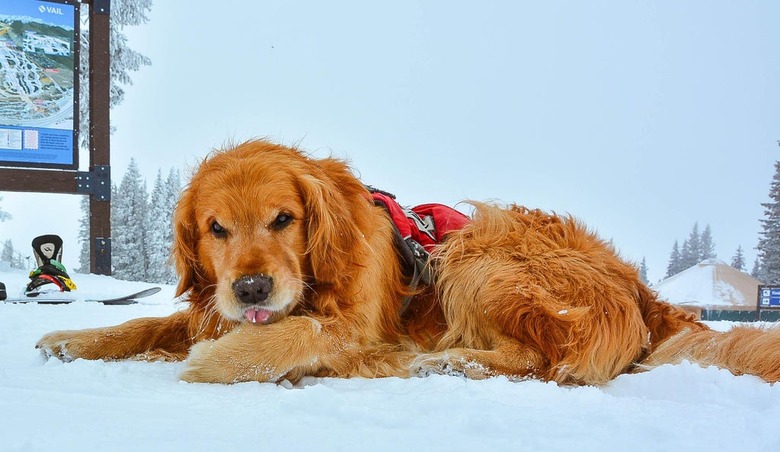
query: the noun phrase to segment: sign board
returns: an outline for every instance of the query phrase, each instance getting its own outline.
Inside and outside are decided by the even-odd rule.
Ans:
[[[770,308],[780,308],[780,286],[773,286],[763,285],[759,286],[758,303],[759,307],[763,309]]]
[[[78,48],[79,20],[79,6],[77,0],[14,0],[0,2],[0,166],[15,166],[72,169],[78,168],[78,78],[79,56]]]

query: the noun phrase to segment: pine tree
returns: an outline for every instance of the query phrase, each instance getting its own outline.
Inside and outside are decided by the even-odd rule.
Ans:
[[[161,273],[165,263],[160,261],[162,253],[160,249],[164,247],[163,240],[163,234],[161,222],[162,210],[161,199],[163,195],[163,185],[161,172],[158,168],[157,176],[155,180],[149,204],[149,226],[147,234],[147,245],[146,249],[149,266],[147,274],[147,281],[157,283],[161,282]]]
[[[648,275],[647,276],[648,271],[648,268],[646,263],[646,259],[644,256],[639,267],[639,276],[641,280],[644,284],[649,284]]]
[[[0,253],[0,261],[5,262],[12,263],[14,258],[13,251],[13,245],[11,239],[8,239],[4,242],[2,250]]]
[[[776,284],[780,283],[780,161],[775,163],[775,172],[769,191],[770,202],[760,204],[765,208],[764,214],[765,218],[761,219],[762,229],[757,247],[760,262],[759,269],[759,279],[766,284]]]
[[[182,191],[182,187],[180,175],[177,170],[171,169],[165,183],[165,197],[164,201],[165,211],[165,217],[167,221],[165,232],[166,230],[165,242],[168,246],[168,255],[167,259],[168,263],[164,277],[163,282],[171,284],[176,282],[178,278],[176,270],[170,257],[170,251],[172,247],[174,239],[173,220],[173,216],[177,203]]]
[[[149,272],[148,277],[150,282],[165,283],[172,283],[176,281],[176,275],[170,259],[170,252],[173,241],[173,233],[172,220],[173,210],[181,188],[178,172],[171,170],[166,180],[163,182],[161,170],[159,171],[154,186],[151,197],[148,242]]]
[[[736,251],[736,253],[733,257],[731,262],[731,266],[736,269],[745,272],[745,261],[743,251],[741,245],[739,245]]]
[[[667,267],[667,272],[665,276],[667,278],[679,273],[681,266],[681,255],[678,243],[678,241],[675,241],[673,246]]]
[[[113,275],[119,279],[142,281],[146,279],[148,267],[146,247],[148,223],[148,207],[146,186],[142,179],[139,169],[134,159],[131,159],[129,166],[113,199],[111,216],[112,230],[112,245]]]
[[[86,274],[90,273],[90,253],[91,249],[90,236],[90,201],[88,197],[84,196],[80,202],[80,208],[82,216],[79,220],[78,241],[80,243],[79,266],[74,270],[77,272]]]
[[[11,239],[7,239],[3,245],[2,251],[0,251],[0,262],[8,262],[12,268],[21,269],[25,268],[24,262],[21,254],[14,249],[13,244]]]
[[[180,173],[176,169],[171,169],[165,182],[166,192],[166,206],[171,215],[175,209],[176,205],[181,194],[182,189]],[[171,239],[173,236],[171,231],[171,233]]]
[[[690,243],[687,237],[683,242],[682,248],[681,249],[680,268],[678,272],[688,268],[692,265],[689,265],[696,260],[692,255],[693,254]]]
[[[758,257],[756,257],[753,267],[750,274],[753,278],[760,279],[760,261]]]
[[[0,222],[3,222],[11,219],[11,215],[3,210],[4,209],[0,208]],[[2,201],[2,199],[4,198],[0,197],[0,201]]]
[[[11,262],[11,264],[12,268],[23,269],[25,269],[25,265],[23,257],[21,253],[17,251],[14,250],[14,257]]]
[[[164,205],[165,189],[162,177],[162,173],[159,169],[157,175],[151,195],[149,207],[149,228],[147,236],[147,250],[149,265],[148,278],[148,282],[163,283],[165,278],[164,274],[167,264],[167,260],[169,245],[166,241],[166,230],[170,224]]]
[[[699,257],[697,263],[709,259],[714,259],[718,256],[715,252],[715,245],[713,241],[710,225],[707,225],[701,235],[700,240],[700,251]]]
[[[698,231],[698,223],[695,223],[689,236],[684,242],[681,254],[681,264],[682,270],[692,267],[700,262],[701,250],[701,242],[700,235]]]
[[[109,46],[111,83],[110,88],[110,107],[112,108],[122,102],[125,94],[123,86],[132,85],[131,72],[137,72],[142,66],[151,66],[151,59],[128,47],[127,40],[123,30],[127,26],[137,26],[148,22],[147,13],[151,10],[152,0],[112,0],[110,10]],[[80,43],[80,86],[87,87],[89,82],[89,45],[88,8],[82,3]],[[79,126],[82,131],[80,135],[80,147],[88,148],[89,124],[89,89],[81,89],[79,99],[80,117]]]
[[[666,278],[670,277],[698,264],[703,260],[716,258],[715,247],[712,237],[711,229],[708,224],[701,235],[698,230],[698,223],[695,223],[688,238],[684,240],[681,250],[676,240],[673,248],[667,268]]]

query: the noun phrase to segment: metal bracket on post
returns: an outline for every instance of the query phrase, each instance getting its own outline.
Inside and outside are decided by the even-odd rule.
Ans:
[[[95,261],[94,269],[93,273],[105,275],[111,275],[111,238],[98,237],[94,239],[92,250]]]
[[[95,13],[99,14],[110,15],[110,0],[92,0],[91,7]]]
[[[92,171],[86,172],[76,172],[77,187],[76,192],[79,194],[85,194],[92,195],[94,200],[101,201],[109,201],[111,197],[110,176],[110,167],[107,165],[100,165],[92,168]]]

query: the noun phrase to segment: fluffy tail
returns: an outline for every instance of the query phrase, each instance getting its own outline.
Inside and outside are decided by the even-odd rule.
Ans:
[[[748,374],[755,375],[772,384],[780,379],[780,328],[735,327],[726,332],[719,332],[707,329],[696,331],[685,329],[661,343],[642,363],[643,366],[652,367],[667,363],[679,363],[684,359],[704,366],[712,365],[729,370],[736,375]]]
[[[656,294],[642,285],[638,287],[639,302],[644,321],[650,333],[649,349],[646,356],[640,363],[640,368],[650,368],[668,363],[675,364],[685,360],[704,366],[712,365],[729,370],[736,375],[748,374],[755,375],[771,383],[780,380],[780,328],[735,327],[726,332],[713,331],[703,324],[695,320],[693,315],[669,304],[657,300]]]

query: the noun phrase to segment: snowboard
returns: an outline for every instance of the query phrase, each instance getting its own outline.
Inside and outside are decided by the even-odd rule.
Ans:
[[[42,293],[36,296],[19,298],[10,298],[5,300],[6,303],[20,303],[55,304],[66,304],[71,303],[77,300],[73,292],[54,292],[52,293]],[[135,293],[119,297],[100,299],[88,299],[83,301],[101,303],[105,305],[127,305],[137,303],[137,299],[147,297],[157,293],[162,289],[159,287],[152,287]]]
[[[153,287],[128,295],[115,298],[105,299],[98,299],[94,300],[90,299],[84,301],[91,302],[97,302],[102,303],[105,305],[125,305],[137,303],[136,299],[141,298],[147,297],[155,294],[161,291],[161,287]]]

